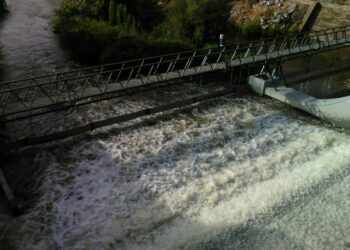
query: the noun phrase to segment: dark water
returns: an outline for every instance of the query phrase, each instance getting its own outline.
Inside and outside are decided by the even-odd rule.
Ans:
[[[0,28],[0,41],[1,53],[0,66],[2,70],[2,74],[1,81],[4,81],[23,78],[45,74],[53,73],[58,71],[67,70],[77,65],[68,59],[63,50],[60,48],[57,35],[53,33],[52,27],[50,26],[50,22],[55,4],[59,1],[55,0],[7,0],[8,7],[10,12],[1,19]]]
[[[319,73],[319,77],[312,78],[307,80],[306,79],[300,82],[291,84],[291,87],[315,97],[321,99],[336,98],[350,95],[350,47],[322,53],[309,57],[297,59],[286,63],[284,69],[284,73],[288,75],[291,78],[296,77],[304,73],[311,72],[311,73],[315,72]]]

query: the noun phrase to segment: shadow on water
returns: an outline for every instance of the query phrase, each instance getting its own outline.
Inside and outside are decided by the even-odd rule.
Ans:
[[[294,241],[284,233],[277,230],[272,230],[265,227],[273,220],[271,219],[281,218],[292,210],[298,207],[302,208],[305,207],[320,195],[345,179],[350,176],[350,165],[348,167],[339,172],[333,174],[320,182],[310,186],[308,189],[303,191],[303,195],[300,196],[296,195],[291,199],[282,205],[274,206],[271,214],[264,214],[260,215],[255,219],[248,221],[246,226],[230,228],[227,228],[218,233],[216,237],[204,241],[193,245],[188,249],[228,249],[226,250],[242,249],[246,250],[251,249],[308,249],[308,247]],[[345,242],[344,249],[350,246],[349,242]]]
[[[301,250],[306,248],[303,245],[296,242],[290,237],[286,233],[276,230],[268,229],[256,226],[244,226],[244,227],[228,230],[218,235],[214,238],[206,242],[199,243],[198,245],[192,246],[191,245],[190,249],[197,250],[214,250],[218,249],[225,250],[254,250],[259,249],[259,250],[282,249],[290,249]]]
[[[208,235],[200,235],[200,239],[192,242],[188,241],[184,242],[184,249],[298,249],[306,249],[301,243],[295,241],[285,232],[267,228],[266,225],[277,217],[281,217],[295,208],[305,206],[320,194],[350,174],[350,169],[348,168],[341,173],[336,173],[329,178],[318,183],[312,185],[303,191],[303,196],[296,196],[282,204],[276,204],[270,213],[258,215],[246,223],[224,227],[212,228],[208,225],[198,225],[207,229]],[[154,161],[159,163],[158,158],[163,158],[175,151],[173,158],[176,160],[177,155],[186,155],[185,148],[193,148],[197,145],[204,144],[204,141],[216,140],[218,143],[210,143],[213,147],[202,147],[199,149],[208,152],[221,147],[226,140],[215,135],[205,135],[199,140],[192,140],[187,146],[180,142],[176,142],[170,147],[162,149],[157,153],[150,157],[146,157],[127,163],[138,169],[123,167],[117,167],[118,163],[112,153],[108,152],[104,155],[105,161],[115,163],[115,171],[116,176],[128,177],[122,181],[131,182],[137,182],[144,172],[151,169],[157,171],[158,168],[165,167],[171,168],[174,166],[163,166],[163,164],[156,166],[148,163]],[[53,155],[59,156],[57,160],[58,165],[63,166],[72,162],[70,153],[82,140],[88,144],[102,138],[104,139],[126,131],[132,133],[132,130],[147,126],[151,126],[164,120],[175,119],[179,116],[184,113],[190,117],[192,106],[185,111],[177,111],[163,116],[159,116],[155,119],[146,119],[142,122],[138,122],[123,128],[115,129],[93,135],[88,135],[56,145],[46,148]],[[127,231],[123,237],[116,239],[115,243],[103,249],[115,249],[126,246],[127,242],[137,242],[141,235],[149,238],[156,237],[158,233],[162,233],[162,229],[174,225],[176,220],[182,220],[181,213],[174,213],[170,207],[164,206],[159,211],[157,210],[156,218],[150,218],[150,222],[145,226],[141,223],[136,228],[132,228]],[[29,149],[22,152],[22,157],[26,159],[20,164],[9,168],[18,168],[15,172],[20,171],[24,171],[22,175],[28,177],[16,180],[17,176],[10,176],[10,181],[22,186],[18,192],[32,192],[34,193],[21,194],[33,198],[39,189],[35,190],[30,186],[25,186],[36,182],[40,187],[35,171],[42,176],[43,169],[36,169],[34,162],[36,157],[41,157],[37,150]],[[74,193],[80,191],[73,188],[65,199],[70,206],[79,205],[80,196]],[[142,193],[138,195],[145,195],[146,200],[150,201],[159,195],[154,190],[146,194]],[[255,137],[254,133],[245,136],[248,140]],[[204,111],[207,107],[202,103],[201,107]],[[14,157],[8,161],[16,162]],[[213,105],[213,102],[208,102],[206,105]],[[251,133],[246,128],[244,133]],[[130,197],[130,204],[134,202],[131,198],[136,197]],[[225,104],[224,100],[223,102],[216,102],[217,105],[221,103]],[[271,119],[267,116],[262,119]],[[200,176],[194,176],[194,178],[200,178]],[[260,130],[265,130],[259,126]],[[30,198],[27,203],[30,204]]]

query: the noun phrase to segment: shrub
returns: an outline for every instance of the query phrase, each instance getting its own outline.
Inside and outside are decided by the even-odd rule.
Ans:
[[[220,33],[224,33],[228,27],[230,14],[230,1],[226,0],[173,0],[167,5],[166,10],[168,18],[167,23],[168,35],[181,39],[186,38],[198,46],[202,46],[206,42],[217,40]]]
[[[101,56],[101,61],[104,63],[109,63],[119,61],[124,61],[137,58],[144,57],[148,57],[172,53],[180,51],[188,50],[191,48],[188,46],[180,43],[166,42],[152,42],[142,41],[138,39],[127,37],[125,37],[118,40],[107,48],[103,52]]]
[[[267,28],[264,35],[269,36],[267,37],[272,37],[277,35],[280,31],[278,25],[274,24],[269,24]]]
[[[298,32],[298,28],[299,26],[297,22],[294,23],[290,26],[288,30],[288,34],[291,34],[292,35],[297,33]]]
[[[99,20],[103,19],[102,10],[103,0],[63,0],[58,6],[55,10],[55,13],[53,18],[52,23],[55,29],[62,32],[67,31],[74,30],[77,23],[76,20],[79,17],[86,17],[94,19]]]
[[[108,14],[109,21],[111,24],[112,25],[116,25],[117,21],[117,5],[115,1],[113,0],[111,0],[109,4],[109,16]]]
[[[247,37],[256,36],[261,34],[261,26],[259,20],[247,20],[242,26],[242,34]]]

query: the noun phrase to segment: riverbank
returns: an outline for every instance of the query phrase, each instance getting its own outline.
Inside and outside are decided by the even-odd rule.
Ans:
[[[169,53],[196,48],[219,46],[219,34],[225,34],[225,43],[234,43],[238,37],[247,40],[256,39],[262,36],[272,36],[297,32],[298,24],[302,12],[298,11],[295,3],[286,2],[277,4],[273,0],[267,7],[265,3],[246,4],[240,1],[234,3],[230,0],[206,0],[184,1],[180,0],[164,1],[153,1],[147,4],[143,1],[129,1],[103,0],[92,3],[78,2],[71,0],[64,0],[58,4],[52,23],[55,29],[60,35],[62,43],[71,53],[74,58],[84,64],[93,64],[114,62]],[[270,16],[274,14],[275,20]]]
[[[218,45],[220,33],[226,33],[228,38],[234,27],[229,25],[230,0],[212,0],[180,1],[176,0],[165,3],[154,1],[148,5],[141,1],[117,2],[113,0],[98,1],[92,4],[88,4],[69,0],[64,0],[58,5],[52,22],[55,29],[59,33],[64,45],[71,51],[73,56],[83,63],[93,64],[120,61],[163,54],[195,48]]]

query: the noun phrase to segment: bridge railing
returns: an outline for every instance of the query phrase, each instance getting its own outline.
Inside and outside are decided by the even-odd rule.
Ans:
[[[350,28],[340,28],[297,34],[293,36],[282,36],[227,46],[181,52],[103,65],[96,67],[91,67],[60,73],[14,81],[0,83],[0,117],[23,113],[36,110],[54,105],[63,104],[72,105],[87,98],[113,93],[122,90],[162,82],[224,69],[225,68],[269,60],[283,56],[301,53],[311,50],[315,50],[339,45],[350,41]]]

